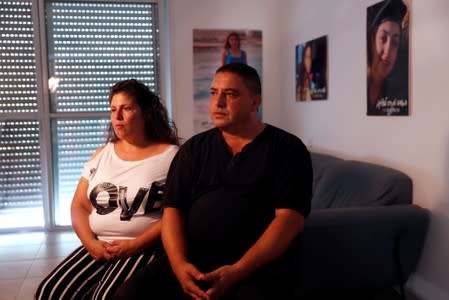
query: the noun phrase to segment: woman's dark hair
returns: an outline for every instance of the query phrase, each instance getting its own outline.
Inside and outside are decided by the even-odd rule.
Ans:
[[[236,37],[237,41],[238,39],[238,44],[240,48],[241,42],[241,40],[239,34],[236,32],[230,32],[227,36],[225,40],[224,47],[225,49],[229,49],[231,46],[229,40],[232,36]]]
[[[169,120],[167,111],[157,95],[150,91],[148,87],[140,81],[134,79],[130,79],[117,82],[111,87],[109,93],[109,103],[111,103],[113,96],[119,93],[124,93],[135,100],[141,109],[145,122],[145,133],[148,139],[155,141],[178,145],[180,144],[176,126],[173,121]],[[109,127],[107,141],[114,142],[118,140],[111,123]]]
[[[301,70],[302,78],[304,82],[305,76],[307,73],[306,69],[305,68],[305,57],[307,48],[311,48],[310,49],[312,53],[312,57],[313,55],[313,45],[312,41],[307,41],[303,49],[302,55]]]

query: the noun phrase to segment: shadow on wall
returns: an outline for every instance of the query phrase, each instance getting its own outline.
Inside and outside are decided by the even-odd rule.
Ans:
[[[444,292],[446,296],[437,297],[433,297],[433,295],[420,295],[419,287],[414,287],[414,289],[418,289],[414,292],[425,299],[430,299],[429,296],[432,296],[432,300],[446,299],[449,294],[448,274],[449,270],[449,260],[447,256],[449,252],[449,207],[445,207],[443,212],[440,208],[436,208],[431,214],[431,220],[424,247],[418,267],[420,277],[437,289],[439,295]]]
[[[446,184],[440,196],[434,201],[438,204],[434,206],[432,213],[430,225],[421,260],[418,266],[419,274],[425,280],[430,283],[441,292],[445,292],[445,300],[449,295],[449,260],[447,256],[449,252],[449,184]],[[448,143],[445,156],[446,160],[443,164],[445,172],[444,173],[444,178],[449,182],[449,135],[448,137]]]

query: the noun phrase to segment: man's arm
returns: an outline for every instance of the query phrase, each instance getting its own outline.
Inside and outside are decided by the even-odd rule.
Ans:
[[[164,208],[162,219],[162,241],[171,266],[173,271],[185,293],[189,295],[194,299],[209,299],[208,295],[198,287],[197,283],[198,279],[202,274],[196,267],[188,262],[187,253],[187,245],[184,228],[185,228],[185,219],[182,211],[178,209],[170,207]]]
[[[275,217],[257,241],[235,264],[228,266],[224,266],[214,271],[199,277],[200,280],[214,282],[213,286],[207,292],[211,297],[215,297],[224,293],[234,285],[248,277],[258,269],[277,258],[285,252],[288,247],[295,238],[304,228],[304,217],[297,211],[290,209],[276,209],[275,213]]]
[[[304,217],[297,211],[290,209],[276,209],[275,213],[275,217],[265,231],[258,240],[244,255],[239,261],[234,264],[234,265],[242,276],[247,277],[255,271],[283,254],[294,239],[303,230],[304,224]]]

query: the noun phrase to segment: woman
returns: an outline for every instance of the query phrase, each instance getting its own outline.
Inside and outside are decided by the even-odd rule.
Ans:
[[[402,30],[401,29],[402,19],[405,13],[405,7],[401,0],[387,1],[385,5],[381,8],[374,19],[368,32],[368,96],[368,115],[385,114],[393,114],[396,112],[390,112],[386,106],[387,100],[401,100],[402,98],[398,93],[406,91],[397,91],[389,82],[389,76],[393,69],[398,59],[398,51],[400,47]]]
[[[111,123],[107,144],[97,149],[90,160],[86,164],[73,198],[71,207],[72,225],[82,244],[46,277],[39,286],[36,292],[36,299],[110,299],[118,286],[122,283],[138,269],[151,262],[160,251],[160,218],[159,199],[169,166],[179,146],[179,142],[174,124],[169,121],[166,110],[157,96],[150,91],[144,84],[135,80],[126,80],[117,83],[110,89],[109,100],[111,112]]]
[[[222,50],[221,57],[221,64],[240,63],[247,64],[247,56],[245,51],[241,49],[240,35],[236,32],[230,32],[226,38],[224,46]]]
[[[311,93],[313,81],[312,62],[312,42],[307,42],[304,47],[302,54],[301,74],[302,76],[300,83],[299,90],[300,101],[308,101],[312,100]]]

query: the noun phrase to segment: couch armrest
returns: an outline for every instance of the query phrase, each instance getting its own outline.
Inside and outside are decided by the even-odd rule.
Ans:
[[[385,288],[404,283],[415,269],[420,256],[429,222],[429,211],[414,205],[394,205],[386,206],[347,208],[332,208],[312,211],[306,220],[304,232],[300,236],[297,244],[299,256],[299,272],[296,284],[299,294],[303,291],[311,289],[354,288]]]

